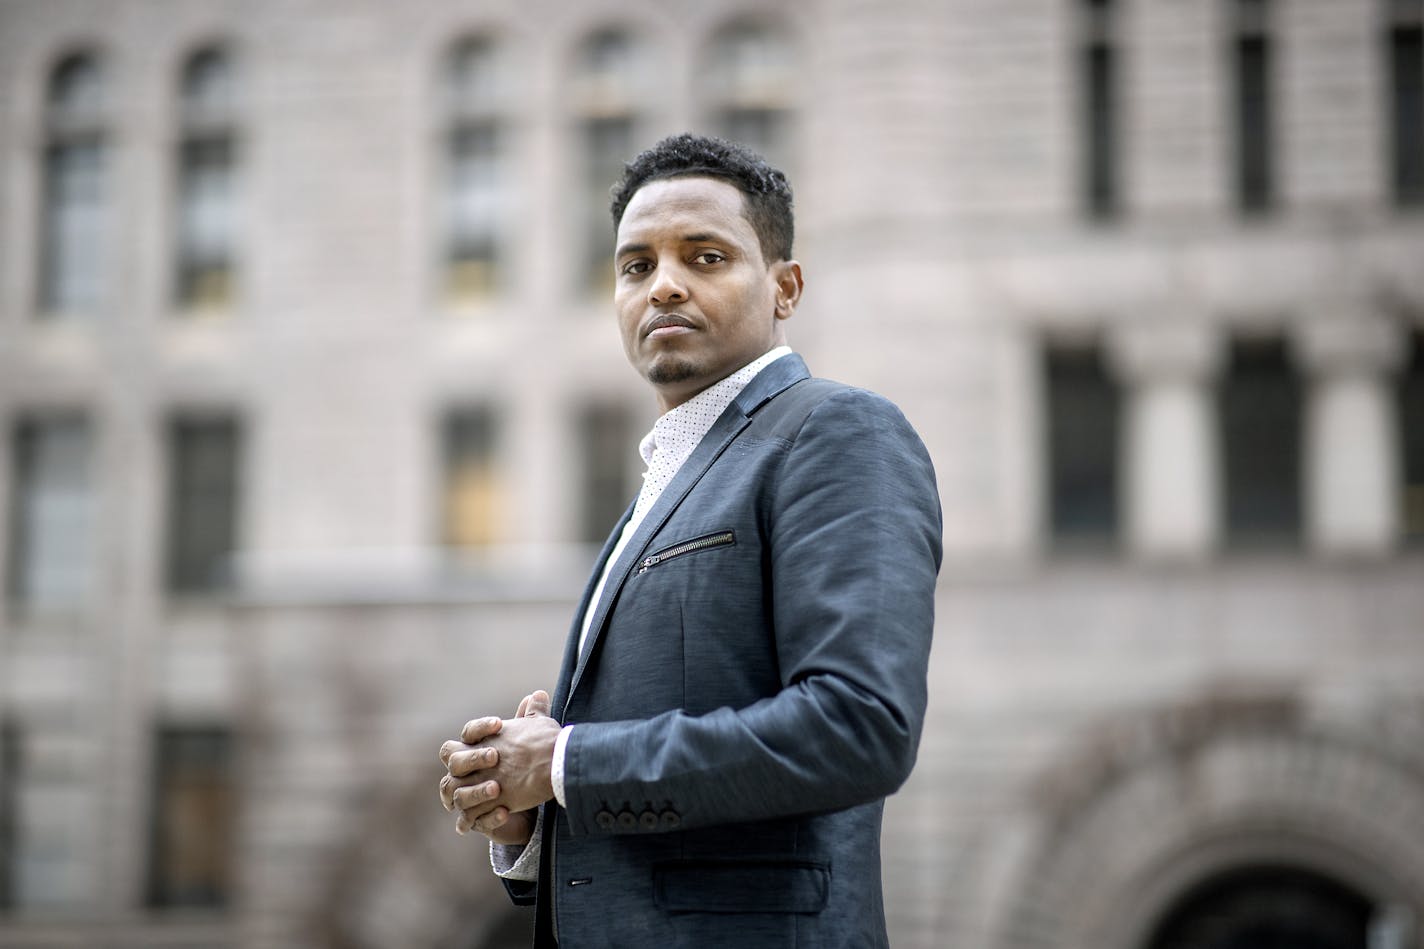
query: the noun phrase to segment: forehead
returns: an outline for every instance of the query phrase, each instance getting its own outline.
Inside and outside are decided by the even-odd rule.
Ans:
[[[635,238],[646,238],[661,234],[678,235],[713,232],[725,238],[755,241],[755,232],[744,212],[744,199],[741,191],[724,180],[707,177],[685,177],[652,181],[641,187],[630,200],[618,229],[620,243]]]

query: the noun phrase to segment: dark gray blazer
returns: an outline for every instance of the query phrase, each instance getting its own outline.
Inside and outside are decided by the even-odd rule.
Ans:
[[[570,632],[552,707],[563,722],[576,724],[566,748],[566,809],[546,804],[540,883],[509,885],[518,903],[539,897],[537,945],[550,946],[555,928],[563,949],[660,947],[885,947],[879,848],[882,803],[911,773],[923,721],[935,582],[941,556],[941,519],[934,472],[922,442],[896,407],[873,393],[810,377],[802,360],[792,354],[763,369],[720,417],[640,525],[611,573],[581,660],[576,656],[580,619],[623,521],[606,544]]]

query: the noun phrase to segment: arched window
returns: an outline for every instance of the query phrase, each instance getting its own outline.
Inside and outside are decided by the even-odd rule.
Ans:
[[[500,285],[500,238],[509,183],[503,160],[506,145],[501,113],[506,99],[502,86],[506,78],[496,43],[483,37],[466,40],[453,49],[446,62],[442,79],[445,116],[444,241],[445,274],[444,291],[447,305],[463,309],[487,299]]]
[[[191,56],[182,71],[180,89],[180,133],[175,231],[176,243],[175,297],[180,307],[189,312],[223,311],[231,306],[235,291],[235,242],[238,195],[237,116],[240,86],[231,56],[222,48],[207,48]]]
[[[710,45],[701,84],[709,127],[719,136],[743,143],[763,155],[773,164],[783,168],[791,161],[791,128],[794,100],[795,58],[791,42],[782,30],[760,23],[736,22],[721,30]]]
[[[580,167],[577,173],[582,221],[580,232],[584,236],[583,284],[592,291],[606,291],[611,287],[613,274],[612,259],[614,236],[609,215],[610,190],[637,146],[638,116],[634,105],[645,65],[641,48],[628,33],[607,28],[590,35],[577,49],[571,94]]]
[[[46,101],[38,304],[43,314],[56,317],[81,317],[94,314],[100,307],[104,278],[103,250],[104,180],[103,74],[95,55],[80,52],[61,61],[51,74]]]

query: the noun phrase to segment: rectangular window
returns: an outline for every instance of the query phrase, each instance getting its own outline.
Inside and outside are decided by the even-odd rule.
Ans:
[[[224,590],[231,585],[232,555],[236,549],[241,480],[241,436],[237,420],[230,418],[179,418],[171,424],[169,434],[169,496],[167,573],[170,590],[177,593],[204,593]]]
[[[1083,40],[1080,51],[1081,163],[1083,178],[1083,200],[1085,212],[1092,218],[1108,219],[1119,211],[1118,174],[1118,141],[1117,58],[1113,40],[1113,5],[1111,0],[1084,0],[1081,11]]]
[[[1406,543],[1412,546],[1424,544],[1424,329],[1415,329],[1411,334],[1410,356],[1399,385],[1399,415],[1401,430],[1401,446],[1403,505],[1403,531]]]
[[[596,293],[610,292],[613,284],[613,255],[615,236],[609,210],[611,188],[621,176],[624,164],[631,157],[633,150],[633,120],[626,115],[588,119],[584,125],[585,173],[584,177],[585,199],[585,287]]]
[[[1267,8],[1265,0],[1237,0],[1238,29],[1234,51],[1236,143],[1236,182],[1238,206],[1247,214],[1270,210],[1275,196],[1272,144],[1273,120],[1271,106],[1271,48],[1267,33]]]
[[[1392,94],[1390,147],[1394,196],[1397,205],[1417,207],[1424,204],[1424,22],[1416,21],[1396,24],[1388,35],[1390,80]],[[1417,5],[1413,16],[1420,17]]]
[[[93,515],[91,439],[88,423],[80,417],[21,420],[15,429],[13,442],[14,470],[12,485],[9,593],[13,603],[27,612],[45,612],[78,608],[87,600],[92,580],[92,527]]]
[[[223,310],[231,305],[234,291],[233,266],[234,246],[235,143],[231,135],[219,133],[187,139],[180,150],[181,164],[178,197],[177,299],[181,306],[192,311]]]
[[[493,121],[464,123],[450,133],[447,206],[448,222],[448,263],[446,293],[448,304],[459,306],[477,303],[493,293],[497,285],[498,259],[498,229],[501,213],[501,196],[508,184],[501,179],[498,129]]]
[[[16,902],[16,882],[19,866],[18,846],[20,770],[21,766],[19,729],[11,720],[0,720],[0,909],[12,907]]]
[[[589,406],[581,415],[579,426],[583,463],[581,538],[590,543],[602,543],[635,495],[633,461],[637,456],[632,420],[628,411],[620,405]]]
[[[494,412],[486,406],[455,411],[446,419],[444,434],[444,471],[445,477],[442,518],[444,541],[447,546],[458,548],[477,548],[495,543],[501,536],[502,488],[497,465],[497,427]]]
[[[1253,337],[1232,342],[1230,365],[1221,387],[1219,409],[1224,467],[1225,533],[1229,547],[1246,550],[1298,546],[1301,532],[1301,384],[1282,339]]]
[[[224,728],[160,728],[155,741],[148,893],[150,906],[223,908],[228,902],[231,888],[236,798],[233,785],[233,738]]]
[[[103,274],[102,248],[103,228],[102,178],[104,159],[102,146],[96,137],[70,140],[50,145],[45,152],[39,304],[43,314],[61,317],[90,315],[99,309]]]
[[[1050,346],[1045,352],[1049,524],[1053,546],[1063,551],[1105,549],[1117,544],[1119,519],[1117,472],[1120,401],[1119,388],[1106,372],[1099,346]]]

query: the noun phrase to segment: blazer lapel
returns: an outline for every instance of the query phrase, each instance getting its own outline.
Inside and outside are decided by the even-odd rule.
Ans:
[[[573,668],[567,692],[557,697],[555,707],[562,722],[568,700],[576,689],[606,624],[608,615],[633,567],[643,557],[650,539],[662,526],[706,472],[750,422],[756,411],[769,400],[795,383],[811,376],[799,355],[791,354],[776,360],[755,376],[715,422],[639,525],[610,574],[590,625],[588,639]],[[576,616],[572,650],[577,650],[578,628],[589,598],[586,591],[583,607]],[[571,651],[566,650],[563,669],[570,668]],[[618,529],[627,521],[626,515]]]

